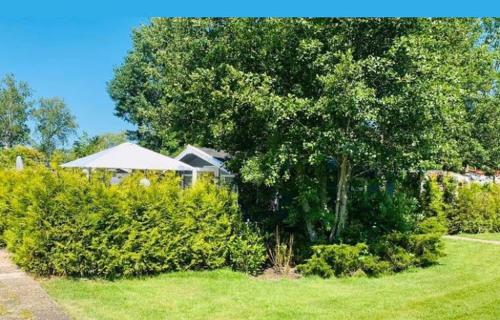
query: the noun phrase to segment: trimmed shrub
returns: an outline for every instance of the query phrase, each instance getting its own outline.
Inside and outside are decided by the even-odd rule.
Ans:
[[[312,247],[313,255],[306,263],[298,266],[298,271],[305,275],[318,275],[325,278],[333,276],[340,277],[364,274],[375,276],[383,273],[387,271],[389,266],[387,262],[381,261],[376,257],[369,253],[368,246],[364,243],[359,243],[355,245],[348,245],[344,244],[336,245],[320,245]]]
[[[331,268],[336,276],[343,276],[350,275],[360,269],[361,269],[362,261],[361,257],[369,254],[367,245],[363,243],[360,243],[352,246],[343,244],[339,245],[322,245],[313,247],[313,252],[324,259]]]
[[[20,172],[11,171],[1,174],[10,176],[10,183],[1,182],[0,197],[2,211],[8,222],[4,228],[4,239],[16,262],[27,270],[40,275],[96,276],[111,277],[141,275],[180,270],[212,269],[226,267],[251,273],[255,273],[262,265],[262,255],[265,249],[262,240],[257,233],[243,227],[236,195],[226,188],[219,187],[207,181],[200,181],[191,188],[183,190],[180,186],[179,178],[174,175],[148,175],[151,184],[148,188],[140,185],[139,180],[143,177],[139,174],[127,177],[120,185],[109,186],[110,175],[106,173],[93,173],[90,180],[83,174],[67,170],[53,171],[43,168],[24,170]],[[10,199],[3,202],[5,192],[10,195]]]
[[[428,217],[436,217],[444,225],[446,225],[450,234],[462,233],[500,232],[500,185],[494,183],[483,185],[476,183],[471,183],[460,186],[450,177],[441,177],[440,181],[437,177],[433,177],[427,182],[423,198],[423,206]]]
[[[262,243],[262,239],[258,233],[253,230],[247,223],[241,223],[236,233],[240,236],[233,236],[228,244],[229,252],[229,258],[231,266],[234,270],[238,270],[255,275],[266,261],[267,257],[266,256],[265,248]]]
[[[440,224],[446,225],[446,212],[448,207],[444,200],[444,194],[445,196],[444,187],[445,183],[440,183],[436,177],[430,177],[426,182],[423,195],[424,211],[427,217],[434,217],[438,219],[442,223]]]
[[[470,233],[493,232],[500,232],[500,185],[496,184],[490,184],[482,186],[478,184],[472,183],[464,186],[458,189],[458,194],[455,202],[451,203],[447,215],[449,229],[452,234],[461,232]]]
[[[343,235],[343,241],[349,243],[365,242],[370,243],[376,242],[381,237],[388,233],[396,231],[405,232],[410,232],[415,229],[419,216],[418,199],[415,198],[402,191],[396,190],[391,193],[383,190],[374,190],[368,192],[358,187],[358,190],[354,190],[349,210],[350,219]]]
[[[26,167],[31,167],[46,164],[46,159],[43,153],[33,148],[28,147],[24,146],[15,146],[11,148],[0,149],[0,168],[11,169],[15,168],[17,156],[21,156],[23,162]]]
[[[306,263],[297,266],[297,270],[301,273],[307,276],[311,275],[315,275],[319,276],[323,278],[329,278],[335,275],[332,267],[327,263],[325,258],[320,255],[315,253],[310,259],[308,259]]]

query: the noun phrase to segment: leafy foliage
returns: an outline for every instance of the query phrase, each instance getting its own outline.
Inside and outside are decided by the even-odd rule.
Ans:
[[[357,275],[368,273],[371,275],[378,275],[389,270],[389,266],[387,262],[381,262],[375,257],[369,253],[367,244],[359,243],[355,245],[348,245],[344,244],[338,245],[323,245],[312,247],[314,254],[305,264],[298,266],[299,271],[306,275],[318,275],[327,278],[333,276],[339,277]]]
[[[46,159],[43,153],[34,148],[22,146],[16,146],[14,147],[0,150],[0,168],[11,169],[15,167],[16,161],[17,156],[21,156],[24,165],[29,167],[33,166],[42,165],[45,163]]]
[[[62,99],[58,98],[40,99],[40,100],[40,103],[39,107],[33,111],[33,117],[35,121],[35,132],[39,139],[38,148],[50,159],[52,155],[58,146],[66,144],[68,139],[75,131],[78,126],[74,117]]]
[[[477,183],[472,183],[459,186],[457,182],[450,178],[446,177],[435,178],[434,176],[427,181],[424,193],[423,202],[427,215],[436,217],[449,228],[449,233],[453,234],[462,232],[467,233],[497,232],[500,231],[500,185],[495,183],[481,185]]]
[[[381,188],[378,182],[374,181],[370,183],[356,186],[357,190],[352,191],[352,200],[349,207],[351,214],[351,218],[346,228],[344,235],[344,241],[349,243],[364,242],[372,243],[377,241],[383,236],[389,233],[397,231],[404,232],[413,232],[422,216],[417,197],[412,196],[401,187],[396,187],[391,191]]]
[[[447,215],[450,233],[457,233],[462,232],[467,233],[500,232],[500,185],[494,184],[483,186],[475,184],[471,184],[460,188],[459,187],[456,202],[451,205]]]
[[[0,147],[11,147],[17,144],[27,143],[29,140],[29,128],[27,123],[29,115],[31,111],[32,103],[30,100],[31,94],[31,90],[26,82],[17,82],[12,74],[3,77],[0,81]]]
[[[90,136],[85,133],[81,136],[75,141],[71,150],[74,158],[83,157],[123,143],[127,141],[126,132],[119,132],[117,133],[108,133],[94,136]]]
[[[229,168],[240,175],[243,184],[252,184],[257,191],[247,213],[280,212],[280,220],[306,235],[311,242],[340,240],[349,219],[348,209],[352,180],[370,173],[394,179],[429,168],[459,168],[468,163],[493,167],[498,163],[496,119],[479,126],[488,114],[499,109],[493,98],[498,76],[495,32],[488,32],[487,40],[482,41],[485,30],[494,30],[478,19],[155,19],[134,32],[133,47],[111,81],[109,91],[116,104],[116,114],[138,126],[133,136],[141,143],[158,151],[175,151],[187,142],[225,150],[233,155]]]
[[[109,186],[110,175],[106,173],[93,173],[90,181],[81,173],[61,170],[53,172],[47,169],[39,168],[20,171],[2,171],[2,182],[0,186],[0,215],[2,219],[3,237],[16,262],[25,269],[40,275],[96,276],[111,277],[151,274],[177,270],[214,269],[228,266],[251,273],[257,272],[265,257],[265,249],[261,238],[242,224],[235,195],[225,188],[216,187],[213,183],[201,181],[191,188],[183,190],[177,177],[169,174],[164,176],[150,175],[151,187],[140,186],[141,174],[130,176],[117,186]]]

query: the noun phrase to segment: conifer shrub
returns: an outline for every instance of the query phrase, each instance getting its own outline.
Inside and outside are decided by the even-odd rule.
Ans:
[[[0,182],[0,214],[2,218],[2,236],[16,263],[28,271],[41,275],[55,275],[115,278],[114,277],[152,274],[169,271],[211,269],[228,267],[254,274],[261,268],[265,254],[263,242],[258,234],[242,222],[236,195],[226,188],[217,186],[207,181],[200,181],[191,188],[182,189],[178,177],[172,174],[158,175],[147,175],[152,184],[148,187],[140,185],[141,174],[133,174],[117,185],[110,186],[110,174],[100,172],[92,173],[90,179],[78,171],[64,170],[51,171],[45,168],[33,168],[17,172],[12,170],[0,172],[1,177],[9,178]]]
[[[46,159],[45,155],[36,149],[20,145],[9,148],[0,149],[0,168],[12,169],[15,168],[17,155],[22,158],[24,166],[33,167],[31,166],[46,165]]]
[[[316,275],[327,278],[333,276],[339,277],[365,275],[370,276],[377,276],[393,272],[399,272],[412,267],[423,267],[435,264],[442,255],[442,246],[441,237],[444,231],[442,225],[434,219],[429,221],[425,220],[419,224],[416,229],[411,232],[403,232],[395,231],[382,236],[377,242],[369,244],[363,243],[358,243],[354,245],[344,244],[322,245],[312,247],[313,255],[305,263],[298,266],[298,270],[305,275]]]
[[[437,217],[441,223],[447,227],[450,234],[465,233],[500,232],[500,184],[491,183],[482,185],[478,183],[470,183],[459,186],[456,181],[449,177],[440,177],[442,178],[431,177],[427,182],[422,201],[425,212],[428,217]]]
[[[456,199],[450,206],[447,216],[450,233],[471,233],[494,232],[500,232],[500,185],[496,184],[478,185],[480,184],[469,184],[459,188]]]

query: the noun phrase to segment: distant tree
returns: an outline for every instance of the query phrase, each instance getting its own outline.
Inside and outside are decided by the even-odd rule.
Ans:
[[[478,88],[478,95],[480,98],[468,102],[468,111],[469,122],[471,125],[472,139],[466,142],[466,164],[482,169],[491,174],[500,169],[500,92],[499,88],[500,54],[500,18],[484,18],[481,24],[483,31],[480,43],[487,46],[490,50],[494,58],[494,86],[483,86]]]
[[[31,91],[27,83],[23,82],[17,82],[13,75],[9,74],[0,80],[0,146],[6,148],[10,147],[17,144],[22,144],[29,141],[29,128],[27,123],[32,104],[30,100],[31,95]]]
[[[72,135],[76,133],[77,125],[76,120],[62,99],[58,98],[42,98],[39,102],[39,107],[33,111],[33,117],[35,121],[35,131],[38,138],[38,147],[47,157],[49,162],[54,151],[60,146],[64,146]]]
[[[494,95],[490,95],[471,109],[468,115],[470,120],[471,126],[472,137],[464,142],[465,146],[464,150],[466,157],[466,164],[483,170],[490,174],[493,174],[500,169],[500,92],[496,92]]]
[[[485,133],[474,136],[470,113],[482,106],[498,110],[498,105],[485,103],[494,89],[498,73],[494,66],[495,52],[491,48],[492,39],[482,44],[485,26],[480,19],[153,19],[151,24],[134,31],[134,46],[110,83],[109,90],[119,116],[137,125],[136,135],[139,142],[154,149],[172,151],[187,143],[194,143],[226,150],[234,156],[229,165],[244,181],[260,188],[267,188],[265,194],[274,196],[276,206],[284,207],[286,222],[305,227],[311,240],[321,239],[340,240],[348,212],[349,189],[353,178],[367,172],[388,178],[394,178],[432,168],[460,169],[468,159],[465,144],[478,141],[476,137],[491,135],[490,127],[484,126]]]
[[[107,133],[99,135],[94,136],[90,136],[86,133],[84,133],[74,142],[72,151],[75,157],[82,157],[117,145],[123,143],[127,141],[127,136],[125,132],[120,132],[116,133]]]

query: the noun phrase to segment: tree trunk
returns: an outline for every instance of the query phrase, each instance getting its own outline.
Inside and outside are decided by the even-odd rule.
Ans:
[[[309,241],[314,243],[317,239],[318,238],[317,233],[314,228],[314,225],[309,221],[307,221],[306,224],[306,228],[308,233]]]
[[[329,240],[331,242],[339,238],[344,228],[347,216],[348,187],[349,186],[351,171],[351,166],[347,157],[348,156],[343,155],[341,161],[339,171],[339,175],[337,187],[337,194],[335,208],[335,216],[334,220],[333,227],[330,233]]]
[[[317,239],[317,234],[314,228],[314,226],[312,222],[308,219],[308,215],[311,209],[309,204],[307,200],[303,200],[302,203],[302,209],[304,210],[305,214],[306,224],[306,228],[310,242],[315,242]]]

